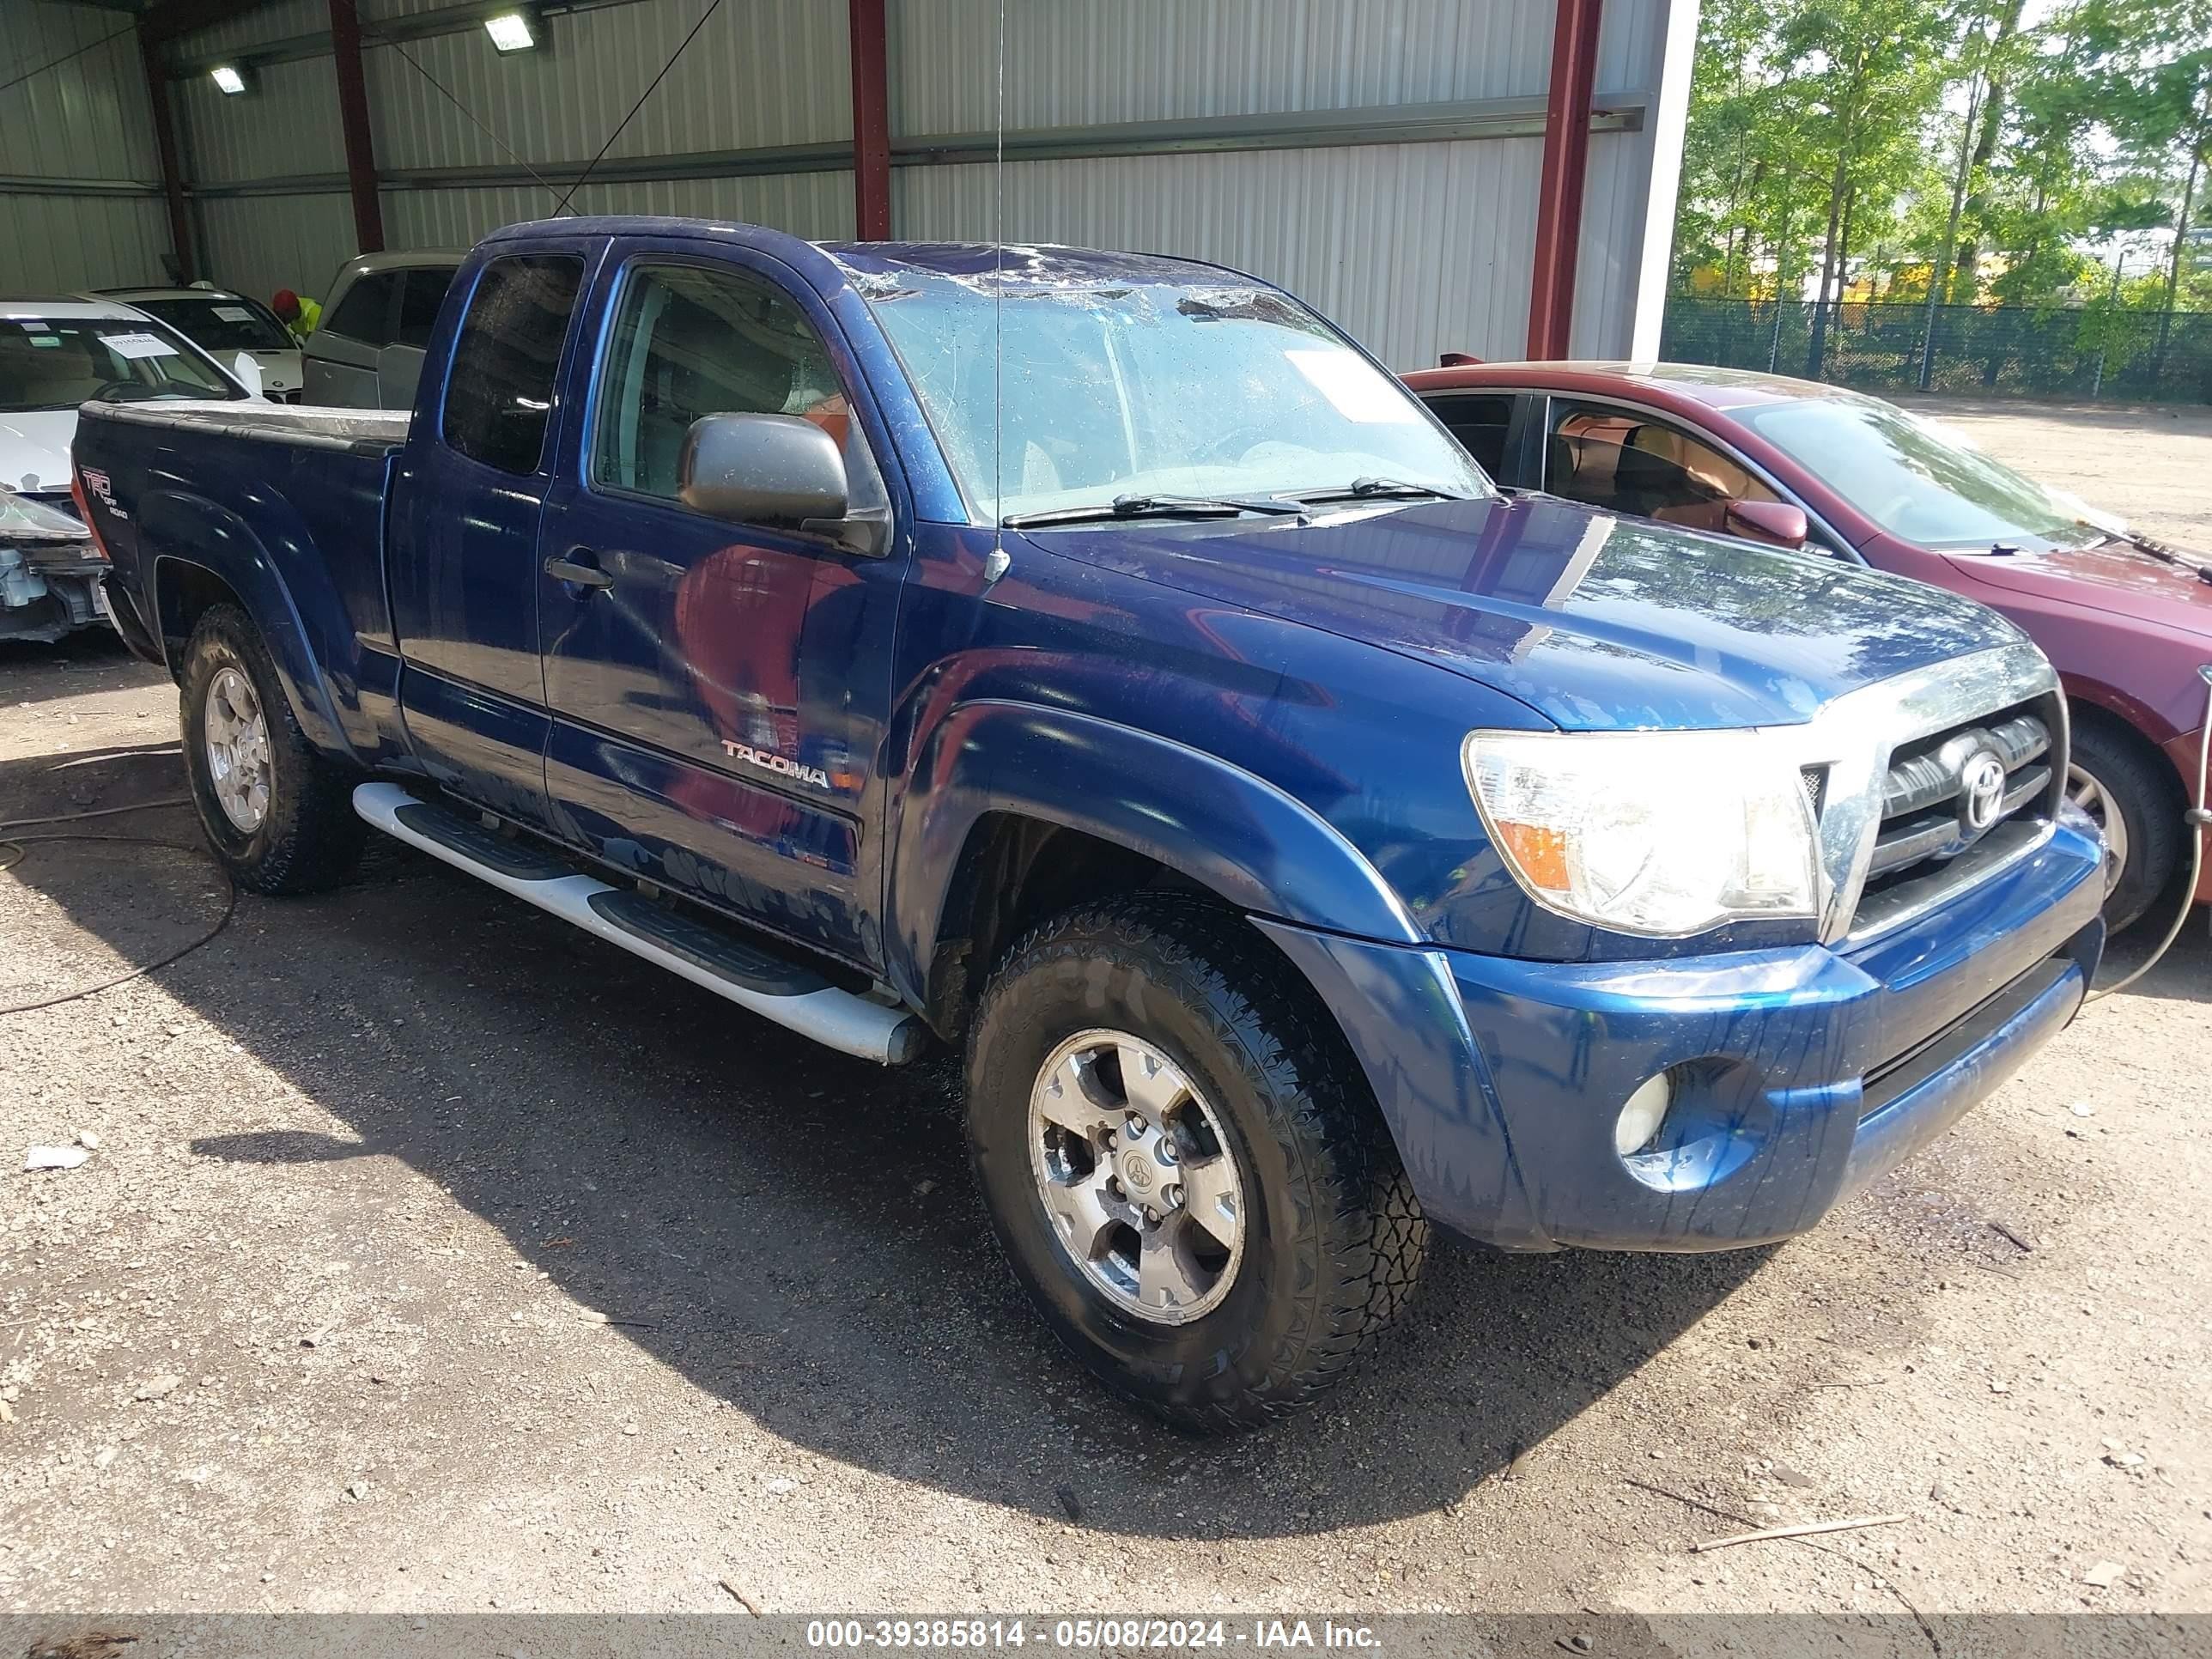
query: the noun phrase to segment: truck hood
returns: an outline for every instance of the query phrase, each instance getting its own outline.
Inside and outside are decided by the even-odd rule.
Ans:
[[[2094,548],[2039,553],[1946,555],[1947,562],[1970,580],[1991,590],[1991,603],[2001,603],[2004,593],[2032,596],[2165,626],[2212,640],[2212,583],[2116,539]],[[2212,556],[2176,548],[2180,556],[2212,567]]]
[[[1438,665],[1527,702],[1564,729],[1713,729],[1804,722],[1829,701],[1875,681],[2023,637],[1996,612],[1942,590],[1816,555],[1790,554],[1607,515],[1551,498],[1523,496],[1336,512],[1310,524],[1282,520],[1119,525],[1026,533],[1051,551],[1222,603],[1364,641]]]
[[[78,417],[76,409],[0,413],[0,487],[24,493],[52,492],[70,488],[70,449]]]

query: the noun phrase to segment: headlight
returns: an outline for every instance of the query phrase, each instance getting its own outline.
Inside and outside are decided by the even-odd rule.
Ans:
[[[1541,905],[1602,928],[1652,936],[1682,937],[1737,920],[1815,917],[1820,896],[1817,831],[1804,782],[1779,733],[1734,730],[1718,732],[1475,732],[1465,741],[1463,763],[1468,786],[1493,842],[1521,885]]]

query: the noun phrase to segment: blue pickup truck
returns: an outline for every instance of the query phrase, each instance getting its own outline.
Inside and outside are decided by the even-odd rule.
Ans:
[[[2045,659],[2005,620],[1960,598],[1858,568],[1499,493],[1416,399],[1325,320],[1265,283],[1197,262],[1053,248],[814,244],[740,225],[585,217],[508,228],[473,251],[444,302],[411,415],[237,404],[88,405],[74,459],[121,632],[180,684],[186,769],[210,844],[242,887],[294,894],[343,878],[373,826],[763,1017],[880,1063],[964,1043],[974,1173],[1007,1258],[1054,1332],[1115,1389],[1193,1427],[1261,1421],[1340,1376],[1407,1303],[1436,1223],[1507,1249],[1714,1250],[1792,1236],[1951,1124],[2073,1016],[2101,951],[2100,843],[2065,801],[2066,707]]]

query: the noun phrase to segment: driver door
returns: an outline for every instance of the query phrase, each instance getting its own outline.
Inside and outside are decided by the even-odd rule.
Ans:
[[[690,424],[708,414],[759,412],[811,419],[841,441],[855,506],[887,499],[850,392],[858,380],[817,299],[769,269],[698,260],[694,244],[640,247],[606,276],[608,326],[593,375],[589,428],[576,432],[539,533],[537,600],[549,715],[544,778],[562,835],[609,864],[816,949],[856,962],[871,961],[880,811],[878,754],[888,718],[901,558],[863,556],[799,530],[732,523],[693,510],[680,499],[681,459]]]

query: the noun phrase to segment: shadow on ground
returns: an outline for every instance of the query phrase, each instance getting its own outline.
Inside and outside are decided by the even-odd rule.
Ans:
[[[343,1136],[281,1124],[192,1142],[198,1158],[287,1170],[332,1159],[393,1158],[434,1181],[576,1301],[603,1313],[647,1353],[793,1442],[870,1470],[1058,1519],[1073,1503],[1087,1526],[1190,1540],[1301,1533],[1412,1516],[1445,1504],[1573,1419],[1741,1285],[1765,1255],[1501,1257],[1446,1243],[1406,1328],[1349,1387],[1266,1433],[1221,1443],[1181,1440],[1109,1399],[1053,1346],[994,1255],[963,1160],[956,1068],[946,1060],[890,1072],[824,1051],[423,857],[383,842],[349,888],[280,904],[243,896],[222,944],[161,970],[160,984],[348,1127]],[[64,907],[76,927],[106,938],[125,899],[118,884],[174,884],[180,934],[206,927],[206,878],[173,853],[133,863],[129,848],[38,846],[9,874]],[[178,793],[175,757],[139,750],[99,767],[101,806]],[[0,819],[64,809],[50,757],[0,765]],[[102,829],[193,841],[190,817],[176,810],[100,822]]]
[[[161,676],[161,670],[137,663],[112,629],[104,627],[82,629],[50,642],[0,640],[0,708],[41,703]]]
[[[2129,985],[2127,994],[2171,1000],[2212,1003],[2212,905],[2192,902],[2170,945],[2142,976]],[[2137,923],[2119,936],[2110,939],[2094,984],[2104,991],[2130,978],[2149,962],[2173,926],[2176,908],[2181,903],[2185,889],[2194,886],[2186,868],[2185,842],[2184,865]]]

